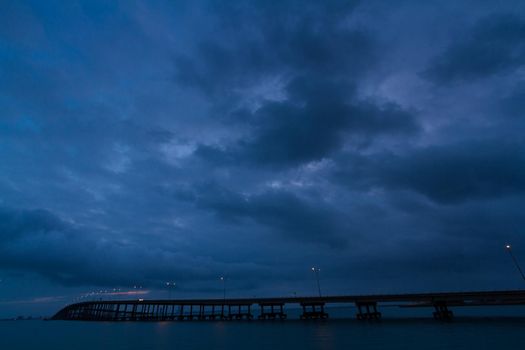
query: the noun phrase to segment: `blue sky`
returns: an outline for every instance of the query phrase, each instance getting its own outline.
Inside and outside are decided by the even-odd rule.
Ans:
[[[326,294],[522,288],[522,283],[503,247],[512,242],[516,256],[525,263],[525,140],[525,6],[522,1],[325,1],[1,1],[0,13],[0,316],[48,313],[88,292],[143,287],[151,298],[166,296],[165,281],[177,281],[173,296],[221,297],[220,276],[227,276],[229,296],[312,294],[317,290],[310,266],[320,266],[322,287]]]

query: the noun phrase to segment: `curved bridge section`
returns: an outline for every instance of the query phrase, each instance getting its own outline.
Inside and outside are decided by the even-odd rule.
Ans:
[[[260,320],[286,319],[285,306],[294,304],[299,305],[302,309],[301,319],[325,319],[329,317],[324,306],[328,304],[354,304],[357,310],[356,317],[360,320],[377,320],[381,318],[380,306],[384,305],[397,306],[403,308],[433,308],[433,317],[439,320],[451,320],[453,315],[451,307],[519,305],[525,305],[525,289],[514,291],[468,292],[369,295],[312,297],[226,299],[163,300],[146,300],[90,301],[68,305],[53,316],[51,320],[120,321],[174,321],[197,320],[250,320],[254,318],[254,310]]]

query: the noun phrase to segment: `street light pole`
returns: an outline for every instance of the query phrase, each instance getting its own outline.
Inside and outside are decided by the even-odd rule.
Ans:
[[[226,281],[224,276],[221,276],[220,279],[222,281],[223,285],[223,298],[225,301],[226,297],[226,290],[225,281]]]
[[[319,297],[321,297],[321,292],[319,276],[320,269],[313,266],[311,270],[315,273],[317,284]]]
[[[525,281],[525,275],[520,266],[512,251],[512,249],[511,245],[507,244],[505,247],[506,249],[509,253],[513,261],[521,276],[524,281]]]
[[[174,282],[166,282],[166,285],[168,289],[169,295],[169,299],[173,298],[172,297],[172,287],[173,289],[176,285],[176,283]]]

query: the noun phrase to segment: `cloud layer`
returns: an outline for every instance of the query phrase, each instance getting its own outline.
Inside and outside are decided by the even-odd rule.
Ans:
[[[141,284],[156,289],[166,280],[176,280],[187,295],[216,293],[218,275],[228,275],[236,295],[311,292],[310,265],[322,265],[325,288],[332,293],[434,289],[513,288],[519,283],[501,247],[509,241],[517,248],[524,246],[522,209],[525,203],[525,172],[524,131],[525,7],[518,1],[497,5],[475,2],[400,2],[396,7],[379,1],[285,1],[117,2],[111,5],[99,1],[61,3],[7,2],[0,5],[0,230],[0,274],[13,274],[13,291],[28,275],[39,275],[58,291],[63,288]]]

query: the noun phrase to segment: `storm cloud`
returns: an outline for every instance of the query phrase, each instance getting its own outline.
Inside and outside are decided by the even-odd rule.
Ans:
[[[345,84],[300,78],[290,82],[286,90],[289,97],[283,101],[274,101],[265,103],[253,113],[245,112],[236,117],[250,124],[251,132],[244,138],[222,150],[212,146],[201,146],[198,151],[203,157],[212,160],[253,163],[262,165],[291,166],[321,160],[340,150],[348,142],[360,143],[364,140],[368,143],[379,136],[392,134],[409,136],[416,133],[419,129],[414,113],[403,109],[394,103],[377,105],[372,102],[356,100],[353,96],[353,88]]]
[[[468,81],[488,77],[500,73],[509,73],[522,66],[525,58],[525,20],[521,14],[510,14],[495,14],[480,19],[465,33],[461,33],[460,38],[446,49],[444,53],[435,58],[431,65],[425,73],[430,78],[438,82],[451,82]]]
[[[479,142],[474,141],[467,143],[428,147],[410,151],[403,155],[381,154],[366,158],[352,159],[348,158],[344,168],[336,169],[334,173],[337,179],[350,186],[366,188],[379,187],[389,189],[407,189],[421,194],[438,203],[449,204],[472,200],[481,200],[516,195],[521,196],[525,190],[525,160],[524,145],[520,143],[496,142]]]

